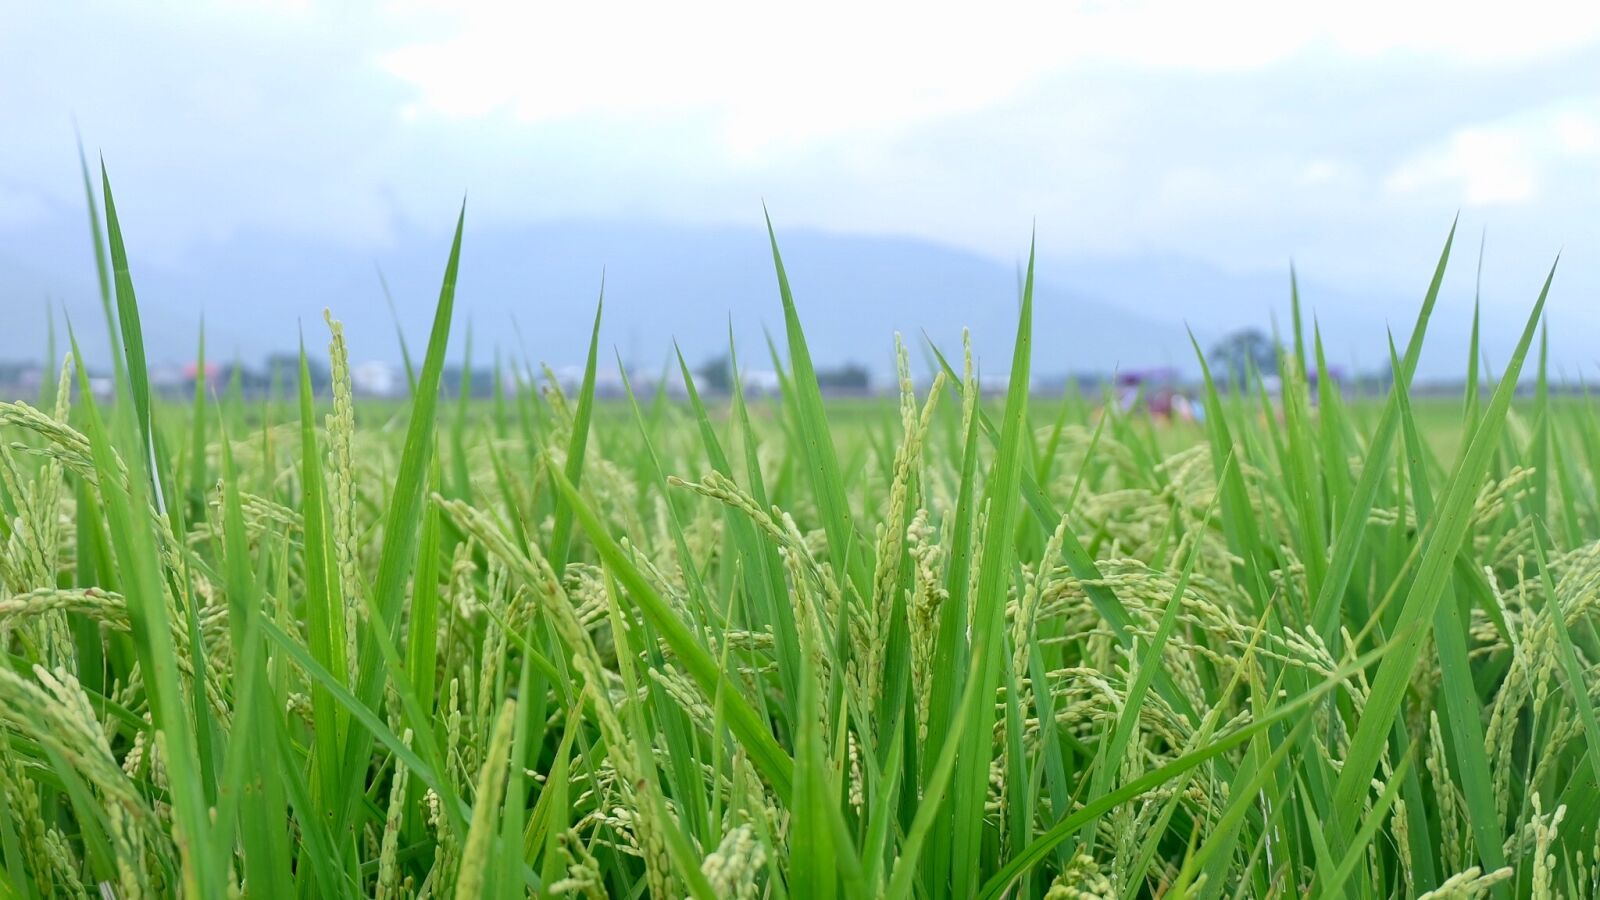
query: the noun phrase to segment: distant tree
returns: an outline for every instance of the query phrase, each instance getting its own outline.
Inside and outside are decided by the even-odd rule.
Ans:
[[[265,390],[269,385],[269,379],[261,372],[245,365],[240,361],[234,360],[219,364],[216,376],[216,383],[222,386],[219,390],[232,392],[236,389],[240,394],[253,393]]]
[[[708,393],[726,394],[731,392],[733,381],[731,360],[728,354],[721,354],[705,361],[694,371],[697,381],[697,388]]]
[[[816,370],[816,379],[820,389],[846,392],[866,392],[870,387],[870,372],[863,366],[853,361],[837,367]]]
[[[267,384],[276,384],[285,389],[297,387],[300,371],[300,355],[293,353],[280,352],[269,355],[264,362],[264,373]],[[313,392],[324,392],[331,384],[331,375],[327,363],[318,359],[307,357],[306,366]]]
[[[1245,382],[1252,372],[1268,375],[1274,374],[1277,366],[1277,347],[1270,337],[1258,329],[1251,328],[1233,331],[1212,347],[1206,361],[1218,379],[1240,384]]]
[[[458,364],[445,365],[441,373],[441,389],[446,396],[459,396],[465,380],[469,395],[478,398],[491,396],[493,392],[494,376],[493,368],[487,367],[476,367],[467,372]]]

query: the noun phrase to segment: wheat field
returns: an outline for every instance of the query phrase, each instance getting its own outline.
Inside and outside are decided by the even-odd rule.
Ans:
[[[599,312],[582,388],[568,394],[532,361],[511,366],[492,403],[441,392],[463,228],[458,221],[431,333],[401,407],[353,401],[341,326],[328,318],[332,394],[261,403],[198,389],[191,405],[154,396],[148,383],[136,296],[109,182],[103,182],[102,286],[117,362],[115,400],[95,402],[74,350],[37,403],[0,403],[0,895],[19,897],[989,897],[1600,897],[1600,729],[1595,716],[1600,600],[1600,418],[1591,402],[1551,398],[1537,336],[1548,282],[1537,295],[1515,353],[1491,380],[1467,347],[1465,396],[1413,405],[1408,390],[1451,251],[1447,240],[1406,344],[1391,347],[1395,389],[1380,399],[1345,398],[1324,372],[1321,338],[1296,315],[1278,362],[1282,394],[1207,380],[1204,426],[1171,425],[1081,399],[1030,397],[1032,263],[1021,299],[1008,393],[982,398],[968,352],[931,347],[938,377],[919,392],[898,339],[900,398],[839,408],[822,397],[775,238],[773,305],[784,313],[781,398],[713,397],[663,395],[596,400]]]

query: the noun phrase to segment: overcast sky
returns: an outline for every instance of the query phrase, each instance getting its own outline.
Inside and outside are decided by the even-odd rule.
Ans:
[[[1590,309],[1600,281],[1600,3],[1367,2],[899,3],[820,0],[796,3],[253,2],[101,4],[7,2],[0,37],[0,243],[25,250],[30,236],[83,221],[72,123],[111,166],[124,218],[137,222],[139,253],[170,266],[240,233],[286,234],[368,254],[403,229],[448,227],[464,190],[478,225],[567,218],[757,225],[764,199],[780,226],[907,235],[938,240],[1010,262],[1023,250],[1034,222],[1044,260],[1173,256],[1238,271],[1281,270],[1289,260],[1341,290],[1419,294],[1446,228],[1458,209],[1472,250],[1487,228],[1486,306],[1506,321],[1531,303],[1544,269],[1565,248],[1553,313],[1587,329],[1600,323]]]

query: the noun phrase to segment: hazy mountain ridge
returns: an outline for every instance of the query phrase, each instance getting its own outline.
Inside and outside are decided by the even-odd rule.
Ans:
[[[781,339],[782,313],[767,237],[761,229],[563,221],[514,226],[474,226],[470,219],[464,240],[453,356],[460,357],[470,327],[476,364],[523,353],[557,367],[581,362],[604,274],[606,300],[601,342],[609,365],[613,348],[631,365],[653,368],[665,362],[675,338],[692,364],[725,351],[730,323],[746,367],[770,367],[763,329]],[[296,346],[301,326],[314,353],[326,343],[320,313],[325,306],[345,322],[354,358],[398,361],[400,353],[377,272],[389,283],[400,324],[417,352],[426,336],[449,244],[445,235],[405,229],[377,253],[250,233],[237,235],[169,266],[141,259],[135,222],[129,225],[129,247],[151,361],[191,360],[203,313],[213,358],[238,357],[249,363]],[[920,239],[780,229],[779,240],[813,355],[821,366],[861,361],[881,377],[890,373],[894,331],[903,334],[919,367],[923,333],[947,350],[958,350],[962,326],[970,327],[980,362],[999,375],[1007,362],[1025,256],[1010,264]],[[1194,367],[1185,322],[1204,346],[1233,327],[1270,327],[1273,309],[1287,332],[1288,272],[1235,274],[1184,260],[1041,261],[1036,268],[1035,371],[1041,376],[1157,366]],[[0,358],[38,357],[45,350],[45,295],[69,315],[89,356],[103,355],[105,344],[89,241],[58,234],[55,251],[30,262],[0,254],[0,288],[12,322],[0,337]],[[1348,366],[1358,345],[1369,365],[1381,360],[1382,321],[1370,307],[1301,281],[1308,312],[1321,309],[1331,357]],[[1410,307],[1378,302],[1401,334],[1410,326]],[[1456,337],[1441,332],[1438,342],[1453,346]]]

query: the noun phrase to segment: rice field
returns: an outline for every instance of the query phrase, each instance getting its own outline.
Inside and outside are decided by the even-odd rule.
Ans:
[[[939,375],[919,392],[899,342],[900,398],[841,411],[824,400],[774,239],[781,398],[632,396],[606,405],[594,399],[595,341],[581,390],[567,394],[532,361],[510,366],[492,403],[441,395],[463,226],[448,252],[433,330],[411,365],[412,398],[400,407],[353,402],[341,326],[328,318],[333,394],[262,405],[227,391],[180,404],[152,395],[123,231],[105,183],[102,282],[118,362],[114,403],[94,402],[74,351],[38,403],[0,403],[0,894],[10,897],[492,897],[979,898],[1600,896],[1600,743],[1594,666],[1600,658],[1600,419],[1594,404],[1550,400],[1537,336],[1545,295],[1535,284],[1517,351],[1491,379],[1464,347],[1469,386],[1459,401],[1413,406],[1407,391],[1452,248],[1446,242],[1405,344],[1391,347],[1396,388],[1381,400],[1344,399],[1330,379],[1307,387],[1324,349],[1297,309],[1279,361],[1282,395],[1208,381],[1205,426],[1171,426],[1080,400],[1030,397],[1032,263],[1020,304],[1008,393],[983,399],[963,347],[933,348]]]

